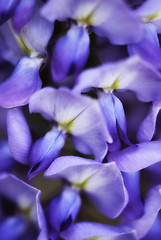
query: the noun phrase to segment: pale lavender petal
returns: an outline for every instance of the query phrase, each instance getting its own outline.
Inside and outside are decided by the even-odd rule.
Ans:
[[[33,146],[31,152],[30,161],[31,159],[31,168],[28,174],[28,179],[30,179],[47,168],[58,155],[65,142],[65,135],[61,132],[57,130],[51,130],[50,132],[46,133],[46,135],[42,138],[36,141]]]
[[[73,224],[76,217],[79,211],[81,204],[81,200],[78,191],[74,189],[68,187],[64,189],[62,193],[50,201],[47,211],[47,219],[48,219],[51,236],[53,235],[57,235],[57,237],[59,237],[61,232],[67,229],[72,224]]]
[[[109,217],[113,218],[119,215],[122,210],[124,209],[128,202],[128,198],[126,190],[124,186],[123,179],[120,172],[114,163],[101,164],[95,161],[78,157],[70,156],[62,157],[56,159],[45,172],[45,176],[53,178],[60,178],[65,179],[69,181],[85,192],[90,199],[91,199],[101,212]]]
[[[51,70],[53,78],[54,81],[59,82],[63,81],[69,74],[77,74],[82,70],[85,65],[88,58],[89,52],[89,36],[87,31],[85,28],[76,26],[74,25],[69,30],[66,35],[60,38],[57,42],[55,46],[52,60],[51,65]]]
[[[17,33],[20,33],[21,28],[29,21],[32,16],[34,12],[35,6],[36,1],[34,0],[30,0],[26,1],[20,1],[20,2],[17,7],[11,19],[12,23],[13,26]]]
[[[79,92],[90,87],[103,88],[107,92],[115,90],[119,90],[123,89],[130,90],[135,92],[137,97],[141,101],[148,102],[156,100],[160,100],[161,96],[160,94],[161,90],[161,76],[160,72],[155,69],[152,65],[140,58],[136,56],[130,58],[113,63],[108,63],[96,68],[87,70],[82,73],[78,78],[77,83],[74,89],[75,92]]]
[[[139,239],[144,237],[150,229],[156,218],[160,209],[161,209],[161,186],[159,185],[157,186],[156,186],[149,191],[145,200],[144,211],[144,213],[140,218],[130,222],[128,219],[128,221],[129,225],[133,227],[136,231]]]
[[[0,85],[0,106],[5,108],[9,108],[24,105],[28,103],[29,99],[34,92],[41,88],[41,81],[39,75],[39,68],[42,62],[42,59],[32,59],[25,57],[20,60],[15,69],[9,78],[1,84]]]
[[[88,154],[92,154],[94,155],[96,160],[98,161],[102,161],[106,154],[108,150],[108,143],[112,143],[113,141],[112,137],[110,133],[109,128],[105,123],[105,119],[104,119],[99,105],[98,102],[95,102],[80,114],[72,123],[71,127],[71,131],[73,138],[74,144],[76,140],[76,144],[75,146],[79,152],[85,150],[83,153]],[[86,148],[82,149],[82,144],[86,146]]]
[[[155,132],[156,122],[158,114],[161,108],[161,103],[159,102],[153,102],[152,105],[149,115],[144,119],[140,126],[138,130],[137,137],[137,138],[140,142],[149,141],[152,139]]]
[[[83,222],[81,223],[77,223],[70,228],[66,231],[62,233],[62,237],[66,240],[85,240],[89,239],[104,240],[135,240],[139,239],[137,238],[135,230],[131,229],[127,227],[117,227],[103,224],[91,222]]]
[[[35,51],[42,54],[46,53],[46,48],[49,40],[53,32],[54,26],[53,24],[41,16],[40,16],[39,12],[36,12],[34,15],[26,25],[22,28],[21,32],[21,36],[26,46],[34,52]]]
[[[75,11],[76,5],[77,7],[77,2],[74,0],[50,0],[42,7],[41,12],[41,14],[47,19],[50,21],[55,22],[53,21],[57,20],[63,21],[70,17],[72,17],[73,11]]]
[[[161,141],[154,141],[150,142],[145,142],[134,145],[131,146],[124,149],[124,150],[109,154],[108,158],[109,162],[114,161],[120,170],[120,171],[127,172],[133,172],[138,171],[147,167],[151,165],[160,161],[161,161]]]
[[[9,109],[7,115],[7,126],[8,138],[8,142],[10,149],[12,155],[14,159],[23,164],[29,164],[29,154],[32,143],[32,139],[29,127],[25,118],[20,108],[12,108],[14,109]]]
[[[161,68],[160,64],[161,58],[161,51],[157,34],[155,25],[151,23],[147,24],[145,24],[144,30],[144,34],[142,40],[137,43],[132,44],[128,46],[128,48],[130,55],[134,55],[136,54],[138,55],[155,66],[159,69]]]
[[[94,27],[94,30],[98,35],[105,36],[114,44],[126,44],[136,42],[140,40],[142,35],[142,24],[140,20],[128,6],[122,1],[113,0],[109,0],[107,1],[97,1],[97,5],[95,9],[94,10],[93,15],[91,18],[91,25],[95,26]]]

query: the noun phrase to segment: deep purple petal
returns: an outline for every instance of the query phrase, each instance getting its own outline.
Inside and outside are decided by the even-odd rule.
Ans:
[[[8,141],[11,153],[14,159],[15,159],[21,163],[25,164],[29,164],[29,154],[32,142],[32,139],[28,124],[27,123],[25,118],[20,108],[13,108],[15,109],[10,109],[8,110],[7,119],[7,123]]]
[[[0,157],[0,172],[6,171],[10,169],[12,167],[13,163],[13,158],[12,158],[8,144],[8,142],[6,141],[1,141],[0,144],[0,154],[1,152]]]
[[[11,0],[5,1],[7,0],[1,0],[0,3],[0,25],[2,24],[10,18],[18,4],[19,4],[20,0]]]
[[[131,146],[124,149],[124,150],[109,154],[108,158],[109,162],[114,161],[120,170],[124,172],[133,172],[138,171],[147,167],[151,165],[160,161],[161,161],[161,141],[154,141],[150,142],[145,142],[134,145]]]
[[[46,133],[46,135],[42,138],[36,141],[33,146],[31,152],[31,157],[30,155],[31,163],[31,168],[28,174],[28,179],[30,179],[39,173],[47,168],[58,155],[60,151],[64,144],[65,140],[65,135],[61,132],[57,130],[51,130],[50,132]]]
[[[107,142],[112,142],[112,139],[110,135],[109,131],[106,126],[99,106],[97,101],[93,100],[88,97],[77,95],[68,90],[64,88],[56,90],[51,88],[44,88],[33,95],[30,99],[29,104],[30,112],[39,112],[48,119],[52,119],[56,121],[61,129],[65,132],[69,133],[74,137],[74,141],[78,150],[86,154],[94,154],[97,160],[102,161],[107,152],[108,148]],[[95,116],[93,119],[93,115]]]
[[[127,190],[128,192],[129,197],[129,201],[127,206],[124,211],[124,215],[128,216],[128,218],[130,218],[134,219],[138,218],[142,215],[144,211],[143,206],[143,204],[141,200],[140,191],[140,180],[139,176],[140,176],[139,172],[137,172],[131,173],[133,172],[125,173],[124,171],[123,176],[124,182]]]
[[[62,193],[53,199],[52,200],[49,205],[47,211],[47,218],[49,223],[51,235],[55,235],[60,236],[60,232],[61,232],[67,229],[74,221],[77,215],[80,208],[81,202],[81,200],[78,191],[74,189],[70,188],[65,188]]]
[[[136,236],[135,230],[131,229],[127,227],[116,227],[98,223],[90,222],[83,222],[81,223],[77,223],[70,228],[65,232],[62,233],[62,237],[66,240],[85,240],[95,238],[93,239],[100,240],[108,240],[106,239],[113,240],[136,240],[138,239]]]
[[[12,24],[17,33],[20,33],[22,27],[29,21],[33,14],[35,9],[35,5],[36,1],[34,0],[30,0],[26,1],[20,1],[19,5],[17,6],[16,10],[15,10],[11,20],[12,22]]]
[[[144,119],[140,126],[138,130],[137,137],[137,138],[140,142],[149,141],[152,139],[155,132],[156,122],[158,114],[161,108],[161,103],[159,102],[153,102],[153,104],[150,111],[149,115]]]
[[[158,35],[157,37],[156,27],[152,24],[146,24],[144,30],[144,34],[142,40],[137,43],[132,44],[128,46],[128,48],[130,55],[134,55],[136,54],[138,55],[155,66],[159,69],[161,68],[160,64],[161,58],[161,50],[159,44]]]
[[[59,82],[63,81],[69,74],[77,74],[82,70],[86,63],[89,53],[89,38],[87,30],[85,28],[76,26],[72,26],[72,28],[68,31],[66,35],[60,38],[57,42],[55,46],[51,65],[51,69],[53,78],[54,81]]]
[[[144,210],[144,214],[139,218],[131,222],[128,220],[129,225],[131,225],[136,231],[139,238],[139,239],[144,237],[147,233],[151,227],[155,220],[159,211],[161,208],[161,186],[159,185],[157,186],[156,186],[149,191],[145,200]]]
[[[22,58],[9,78],[1,84],[0,85],[0,106],[4,107],[5,108],[10,108],[24,105],[28,103],[29,99],[34,92],[41,88],[41,81],[39,75],[39,68],[41,64],[42,60],[40,59],[32,59],[25,57],[23,58]]]

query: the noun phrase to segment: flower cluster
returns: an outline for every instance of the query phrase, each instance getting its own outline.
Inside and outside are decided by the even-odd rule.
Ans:
[[[0,240],[7,240],[127,240],[161,240],[161,217],[159,212],[161,208],[161,140],[160,114],[161,106],[161,52],[160,45],[161,23],[161,0],[28,0],[0,0],[0,7]]]

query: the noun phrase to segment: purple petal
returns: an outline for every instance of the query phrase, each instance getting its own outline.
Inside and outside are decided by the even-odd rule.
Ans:
[[[47,19],[50,21],[55,22],[53,21],[58,20],[63,21],[72,16],[73,10],[74,12],[77,5],[77,1],[76,3],[75,0],[67,0],[69,1],[63,0],[50,0],[45,4],[44,5],[41,10],[41,14]]]
[[[30,0],[26,1],[20,1],[19,5],[17,6],[16,10],[15,10],[11,20],[12,22],[12,24],[17,33],[20,33],[22,27],[29,21],[33,14],[35,9],[35,5],[36,1],[34,0]]]
[[[140,189],[139,172],[133,172],[135,173],[128,172],[130,173],[122,173],[126,189],[127,189],[129,197],[129,201],[127,206],[124,211],[124,215],[128,216],[128,218],[130,218],[134,219],[138,218],[142,215],[144,211],[142,201],[141,202]]]
[[[140,126],[137,134],[137,138],[140,142],[149,141],[152,139],[155,132],[156,122],[158,114],[161,108],[161,106],[160,102],[153,102],[153,103],[150,113],[143,121]]]
[[[130,146],[130,147],[124,149],[124,150],[109,154],[108,158],[109,162],[114,161],[120,170],[120,171],[127,172],[133,172],[138,171],[147,167],[151,165],[160,161],[161,161],[161,141],[154,141],[150,142],[145,142]]]
[[[41,88],[41,81],[39,75],[39,68],[41,64],[42,60],[40,59],[32,59],[25,57],[20,60],[15,69],[9,78],[1,84],[0,85],[0,106],[4,107],[5,108],[9,108],[24,105],[28,103],[29,99],[34,92]]]
[[[22,28],[21,32],[21,36],[25,44],[28,48],[34,52],[35,51],[42,54],[46,53],[46,48],[49,40],[53,32],[53,28],[54,28],[53,24],[41,16],[40,16],[39,12],[36,12],[34,15],[26,25]]]
[[[63,81],[69,74],[77,74],[82,70],[85,65],[88,58],[89,52],[89,36],[87,31],[85,28],[76,26],[72,26],[65,36],[61,37],[57,42],[55,46],[51,65],[51,69],[53,78],[54,81],[59,82]]]
[[[25,164],[29,164],[29,154],[32,142],[32,139],[30,131],[28,125],[24,116],[20,108],[13,108],[15,109],[10,109],[8,110],[7,119],[7,123],[8,141],[11,153],[14,158],[15,159],[21,163]]]
[[[57,235],[59,238],[61,232],[67,229],[74,221],[79,211],[81,203],[81,200],[78,192],[77,191],[77,190],[70,188],[65,188],[61,194],[53,199],[50,203],[47,210],[47,216],[49,224],[51,230],[50,231],[52,235]]]
[[[105,36],[114,44],[126,44],[136,42],[140,40],[142,35],[142,26],[141,22],[130,8],[122,1],[117,1],[110,0],[106,1],[100,1],[95,9],[93,15],[91,19],[92,23],[90,24],[94,26],[94,30],[98,35]]]
[[[12,158],[8,144],[8,142],[6,141],[1,141],[0,144],[0,154],[1,152],[0,159],[0,170],[1,172],[9,170],[12,167],[13,163],[13,158]]]
[[[133,44],[129,45],[128,48],[130,55],[138,55],[144,59],[149,62],[157,68],[160,69],[161,54],[161,50],[159,46],[159,42],[156,30],[156,27],[152,24],[148,23],[150,24],[146,24],[144,28],[144,33],[143,37],[140,42]]]
[[[21,58],[24,57],[25,54],[24,53],[18,44],[14,36],[10,26],[7,21],[7,23],[3,24],[0,28],[0,50],[2,58],[11,63],[14,65],[16,65]]]
[[[155,220],[159,211],[161,208],[161,186],[159,185],[151,189],[150,190],[145,200],[144,210],[144,214],[140,218],[130,222],[131,221],[128,221],[129,225],[131,225],[136,231],[139,238],[139,239],[144,237],[147,233],[151,227]]]
[[[87,195],[94,203],[102,213],[112,218],[118,216],[123,209],[127,205],[128,198],[121,174],[116,165],[112,163],[102,164],[95,161],[78,157],[70,156],[65,157],[61,157],[56,159],[45,172],[45,176],[55,178],[61,178],[65,179],[69,181],[84,191]]]
[[[111,226],[103,224],[91,222],[84,222],[80,223],[77,223],[70,228],[66,231],[62,233],[62,237],[66,240],[85,240],[95,238],[93,239],[100,240],[108,240],[106,239],[113,240],[137,240],[136,234],[134,230],[127,227],[119,227]]]
[[[1,0],[0,3],[0,25],[2,24],[10,18],[14,11],[20,1],[21,0],[9,0],[6,2],[5,0]]]
[[[30,99],[29,106],[30,112],[39,112],[48,119],[54,119],[59,125],[61,129],[65,132],[69,132],[74,137],[74,141],[78,150],[81,151],[86,150],[82,153],[90,154],[94,154],[96,159],[100,161],[103,159],[107,152],[108,147],[106,142],[112,142],[112,139],[106,126],[99,106],[96,101],[84,96],[80,96],[70,92],[68,89],[63,89],[55,90],[51,88],[44,88],[33,95]],[[95,118],[92,118],[94,114]]]
[[[40,203],[40,196],[41,192],[37,189],[31,186],[19,179],[13,175],[4,173],[0,175],[0,194],[1,194],[15,203],[22,209],[27,208],[31,208],[31,216],[33,221],[39,226],[40,230],[40,237],[42,233],[44,237],[45,238],[37,238],[40,240],[47,240],[46,233],[46,224],[43,212]]]
[[[82,73],[77,79],[77,83],[74,89],[75,92],[80,92],[90,87],[103,88],[107,92],[115,90],[127,89],[135,92],[138,99],[141,101],[147,102],[156,100],[160,100],[161,96],[160,94],[161,90],[161,75],[152,65],[136,56],[124,60],[112,63],[108,63],[96,68],[87,70]]]
[[[33,146],[31,152],[31,157],[30,155],[31,161],[31,166],[32,166],[28,174],[28,179],[30,179],[42,171],[45,170],[58,155],[60,151],[64,144],[65,140],[65,135],[61,132],[57,130],[51,130],[51,131],[47,133],[44,137],[36,141]]]

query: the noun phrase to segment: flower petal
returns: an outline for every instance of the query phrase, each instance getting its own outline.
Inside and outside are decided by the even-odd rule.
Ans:
[[[24,116],[20,108],[16,108],[12,109],[9,109],[7,115],[7,123],[8,141],[11,153],[14,159],[23,164],[29,164],[29,154],[32,142],[32,139],[30,131],[28,125]]]
[[[146,24],[144,28],[144,34],[142,39],[138,43],[130,44],[128,47],[128,48],[130,55],[138,55],[144,59],[149,62],[157,68],[159,69],[161,68],[160,64],[161,58],[161,50],[159,44],[158,35],[157,37],[156,27],[151,23],[147,24]]]
[[[131,225],[136,231],[139,239],[144,237],[147,233],[151,227],[156,218],[158,213],[161,208],[161,186],[159,185],[157,186],[156,186],[149,191],[145,200],[144,211],[144,215],[139,218],[131,222],[128,220],[129,225]]]
[[[48,207],[47,212],[47,218],[49,223],[51,235],[57,235],[57,237],[59,237],[61,232],[67,229],[74,221],[79,211],[81,203],[81,200],[78,192],[77,191],[77,190],[70,188],[65,188],[62,193],[53,199],[51,201]]]
[[[79,92],[90,87],[102,88],[108,92],[114,90],[118,90],[125,89],[130,90],[135,92],[138,99],[144,102],[148,102],[156,100],[160,100],[161,96],[160,94],[161,90],[161,76],[160,72],[155,69],[152,65],[136,56],[124,60],[112,63],[108,63],[96,68],[87,70],[82,73],[78,78],[77,83],[74,89],[75,92]]]
[[[108,158],[109,162],[114,161],[120,170],[120,171],[127,172],[133,172],[138,171],[147,167],[151,165],[160,161],[161,161],[161,141],[154,141],[150,142],[145,142],[134,145],[131,146],[124,149],[124,150],[109,154]]]
[[[44,137],[36,141],[33,146],[31,152],[31,157],[30,155],[31,163],[31,168],[28,174],[28,179],[30,179],[42,171],[45,170],[58,155],[60,151],[64,144],[65,140],[65,135],[61,132],[57,130],[51,130],[51,131],[47,133]]]
[[[137,240],[135,230],[131,229],[127,227],[119,227],[111,226],[103,224],[91,222],[80,222],[82,223],[77,223],[70,228],[66,231],[62,233],[62,237],[66,240],[85,240],[89,239],[104,240]]]
[[[20,0],[10,0],[6,2],[5,0],[1,0],[0,3],[0,25],[2,24],[10,18],[18,4],[19,4]]]
[[[34,0],[30,0],[26,1],[20,1],[20,2],[16,9],[15,10],[11,20],[12,22],[12,24],[17,33],[20,33],[21,28],[29,21],[32,16],[33,15],[36,1]]]
[[[153,104],[151,110],[149,114],[143,121],[140,126],[137,134],[137,138],[140,142],[149,141],[152,139],[155,132],[156,122],[158,114],[161,108],[161,103],[159,102],[153,102]]]
[[[51,65],[51,69],[53,78],[54,81],[59,82],[63,81],[69,74],[77,74],[82,70],[85,65],[88,58],[89,52],[89,36],[87,31],[85,28],[76,26],[72,26],[65,36],[61,37],[57,42],[55,46]]]
[[[37,189],[33,187],[11,174],[4,173],[0,175],[0,194],[9,199],[18,205],[21,209],[31,208],[31,216],[33,221],[39,226],[40,232],[40,237],[42,233],[44,237],[43,240],[47,240],[46,234],[47,234],[46,224],[43,212],[42,213],[42,208],[40,204],[40,196],[41,192]],[[41,240],[41,238],[37,238]]]
[[[127,192],[126,191],[121,174],[116,165],[112,163],[102,164],[95,161],[78,157],[72,156],[67,156],[65,157],[61,157],[56,159],[45,172],[45,176],[55,178],[61,178],[65,179],[84,191],[90,199],[91,199],[101,212],[109,217],[113,218],[119,215],[120,213],[126,205],[128,200]]]
[[[32,59],[25,57],[23,58],[22,58],[9,78],[1,84],[0,85],[0,106],[5,108],[9,108],[24,105],[28,103],[29,99],[34,92],[41,88],[41,81],[39,75],[39,68],[41,64],[42,60],[40,59]]]

